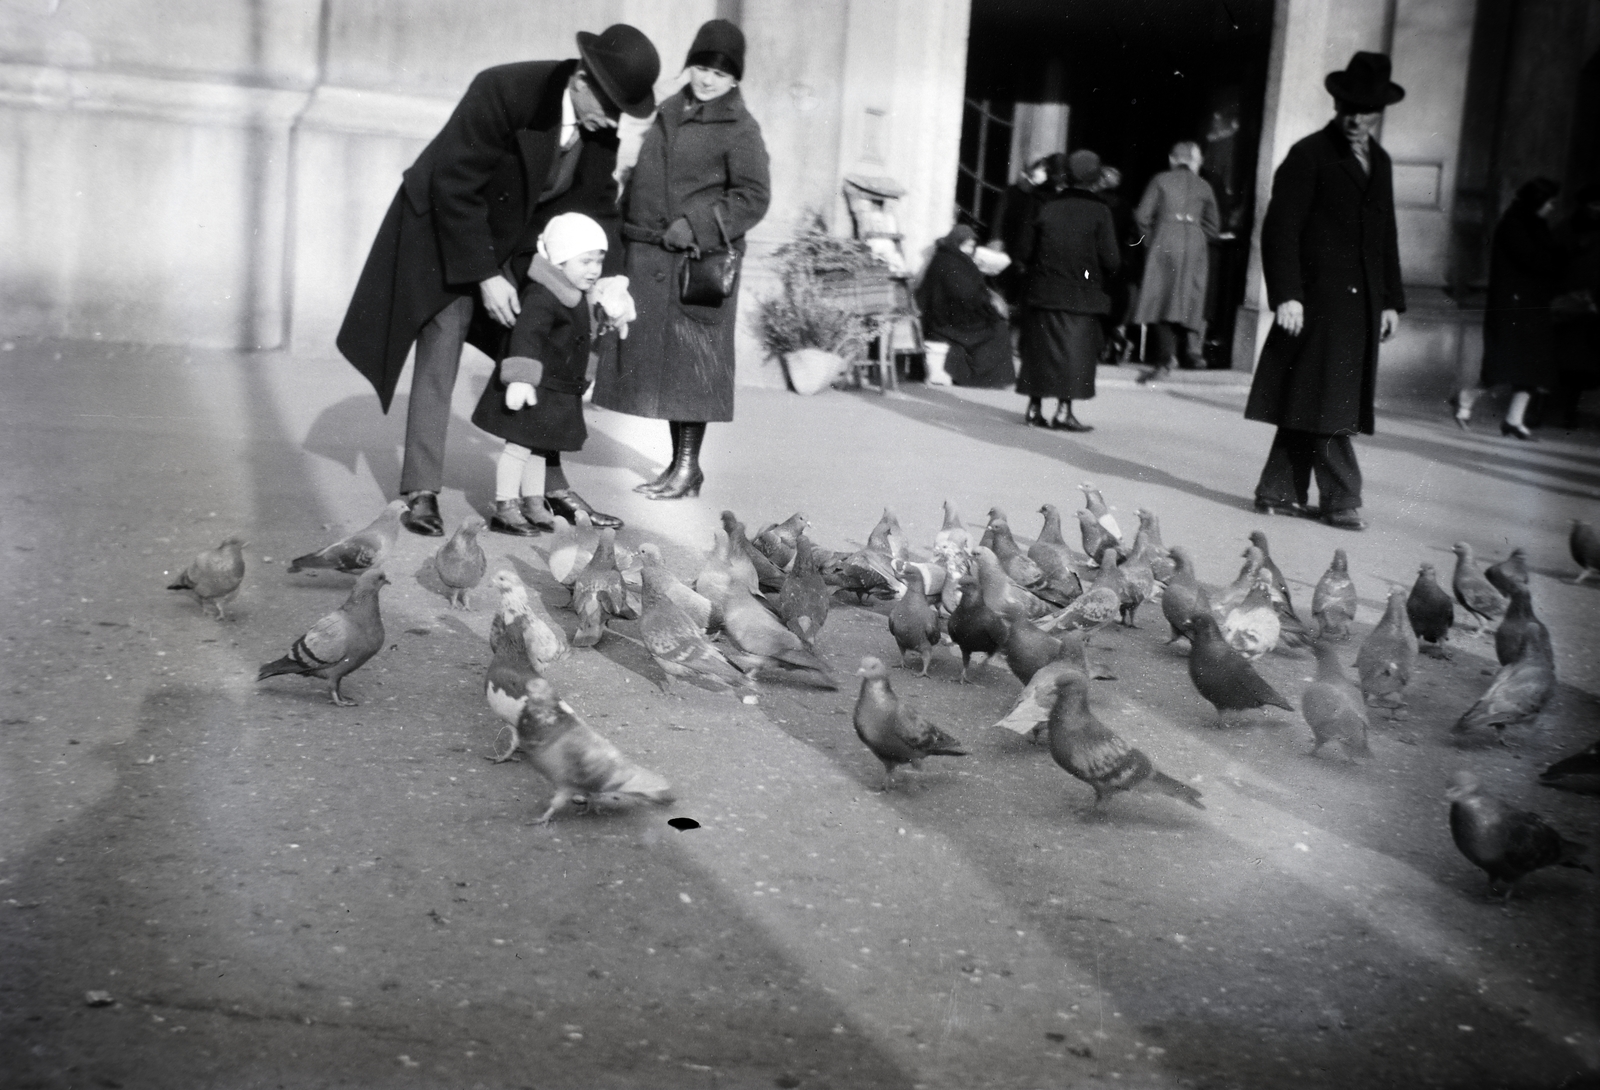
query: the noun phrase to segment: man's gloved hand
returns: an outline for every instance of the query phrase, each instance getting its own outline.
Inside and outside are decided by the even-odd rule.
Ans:
[[[527,382],[510,382],[507,387],[505,401],[508,410],[517,411],[537,403],[536,388]]]
[[[698,252],[695,242],[695,237],[692,228],[686,218],[681,217],[670,225],[663,235],[663,244],[666,249],[677,251],[691,251]]]

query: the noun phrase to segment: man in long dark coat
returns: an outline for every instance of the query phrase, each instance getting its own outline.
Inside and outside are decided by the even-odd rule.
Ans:
[[[1374,399],[1378,344],[1394,335],[1405,304],[1400,272],[1390,158],[1372,136],[1385,107],[1402,99],[1405,90],[1390,81],[1390,60],[1382,54],[1357,52],[1345,70],[1330,74],[1324,83],[1335,99],[1336,115],[1326,128],[1297,142],[1276,172],[1260,244],[1268,296],[1276,317],[1255,373],[1245,417],[1279,427],[1254,494],[1257,512],[1306,515],[1310,478],[1316,475],[1323,521],[1339,528],[1361,530],[1362,480],[1351,435],[1374,432]]]
[[[653,84],[661,68],[656,50],[642,31],[617,23],[598,36],[580,31],[576,38],[581,60],[516,62],[479,72],[445,125],[408,170],[373,243],[336,342],[341,353],[372,382],[387,413],[410,346],[417,346],[399,491],[409,504],[401,520],[412,532],[440,536],[444,531],[437,507],[452,394],[465,342],[495,356],[519,309],[515,259],[530,255],[546,221],[561,212],[581,212],[600,222],[612,239],[606,273],[620,271],[621,252],[616,197],[617,119],[622,112],[644,119],[654,110]]]

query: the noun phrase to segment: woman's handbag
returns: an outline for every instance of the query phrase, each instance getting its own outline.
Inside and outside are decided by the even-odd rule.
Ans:
[[[738,275],[741,254],[733,250],[719,208],[714,207],[713,212],[722,238],[723,248],[697,256],[688,256],[683,263],[680,279],[680,302],[685,305],[718,307],[732,294]]]

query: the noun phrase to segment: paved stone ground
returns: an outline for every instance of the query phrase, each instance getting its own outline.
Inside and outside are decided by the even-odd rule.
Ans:
[[[893,685],[967,742],[971,757],[933,761],[892,794],[849,727],[860,655],[894,656],[883,608],[838,603],[824,633],[839,692],[767,684],[754,706],[698,690],[663,697],[630,625],[552,670],[552,680],[595,726],[678,787],[675,806],[527,825],[549,790],[527,766],[488,764],[497,724],[480,697],[492,590],[478,590],[470,613],[447,611],[427,571],[434,542],[404,535],[383,602],[389,647],[347,682],[360,708],[334,709],[316,682],[253,676],[348,591],[347,577],[286,575],[283,560],[370,521],[396,481],[404,400],[384,419],[364,383],[340,361],[72,342],[13,342],[0,356],[6,602],[0,733],[0,1086],[876,1087],[1593,1085],[1600,1056],[1596,879],[1571,869],[1536,873],[1506,908],[1483,900],[1483,878],[1450,844],[1442,787],[1457,767],[1592,844],[1600,841],[1596,800],[1536,787],[1538,769],[1595,738],[1600,587],[1568,587],[1567,520],[1600,518],[1600,450],[1591,431],[1528,445],[1455,429],[1435,406],[1385,406],[1378,436],[1360,441],[1372,529],[1363,535],[1251,514],[1248,499],[1270,430],[1240,420],[1244,389],[1216,382],[1137,388],[1114,372],[1080,414],[1098,429],[1082,438],[1022,428],[1014,395],[910,387],[901,395],[741,391],[738,422],[710,430],[701,498],[654,505],[628,491],[666,456],[665,426],[597,411],[569,475],[589,499],[629,520],[623,542],[656,541],[679,574],[693,576],[723,507],[755,526],[803,510],[824,546],[859,543],[887,505],[915,544],[930,544],[945,498],[976,524],[995,505],[1031,534],[1041,502],[1076,508],[1079,481],[1094,481],[1130,527],[1140,505],[1160,513],[1167,543],[1191,546],[1209,583],[1231,580],[1248,531],[1261,527],[1302,600],[1337,547],[1347,548],[1362,597],[1358,639],[1378,617],[1386,589],[1466,539],[1489,560],[1526,545],[1539,612],[1553,630],[1563,685],[1549,712],[1511,748],[1456,749],[1448,727],[1488,683],[1493,647],[1458,631],[1451,661],[1422,660],[1405,722],[1377,724],[1371,763],[1305,758],[1310,734],[1295,714],[1221,732],[1155,613],[1096,639],[1096,711],[1205,796],[1205,813],[1150,796],[1118,798],[1091,815],[1086,790],[1025,741],[991,727],[1019,688],[1002,666],[961,687],[948,648],[925,680],[897,670]],[[163,586],[192,553],[242,529],[250,570],[233,620],[220,625]],[[465,423],[488,369],[476,365],[461,390],[443,508],[451,525],[489,500],[495,444]],[[490,539],[490,551],[561,606],[537,545]],[[1296,698],[1311,660],[1273,654],[1262,671]],[[86,991],[108,990],[112,1006],[86,1007]],[[683,834],[665,825],[676,814],[703,825]]]

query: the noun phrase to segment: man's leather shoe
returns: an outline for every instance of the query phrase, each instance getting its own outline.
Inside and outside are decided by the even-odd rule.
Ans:
[[[444,536],[444,527],[438,508],[436,494],[428,491],[417,491],[408,496],[408,506],[401,516],[401,523],[408,531],[425,536]]]
[[[1365,529],[1367,524],[1358,514],[1356,509],[1347,509],[1345,510],[1327,512],[1322,519],[1327,525],[1337,528],[1353,531],[1361,531]]]
[[[1084,424],[1073,415],[1069,414],[1064,418],[1057,418],[1051,422],[1050,427],[1055,430],[1062,430],[1077,433],[1085,433],[1094,431],[1093,426]]]
[[[586,512],[593,527],[621,529],[625,522],[616,516],[599,512],[592,508],[581,496],[571,489],[566,489],[558,491],[546,493],[544,499],[553,514],[575,524],[575,513],[580,510]]]
[[[1311,512],[1304,504],[1292,501],[1271,501],[1259,498],[1254,501],[1254,510],[1257,514],[1266,515],[1277,515],[1291,517],[1310,517]]]

